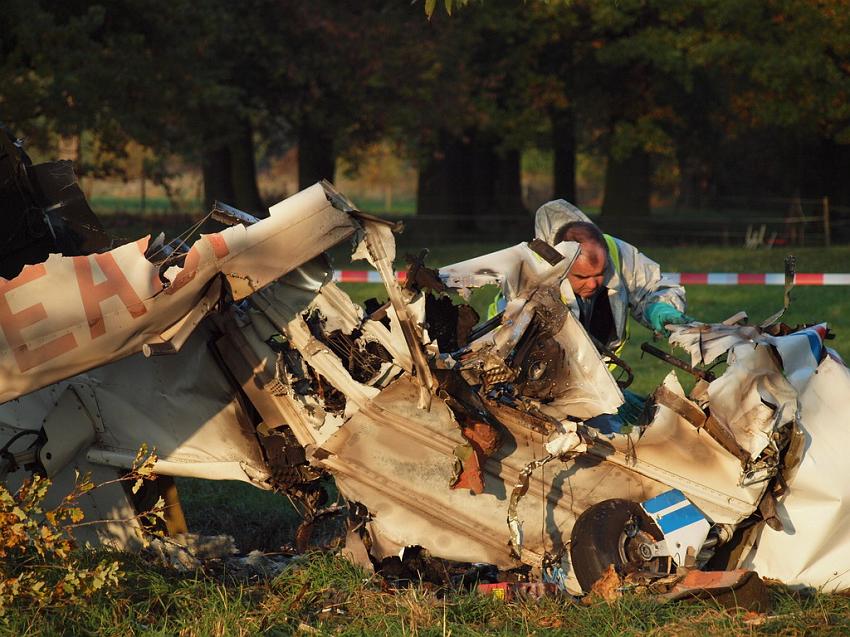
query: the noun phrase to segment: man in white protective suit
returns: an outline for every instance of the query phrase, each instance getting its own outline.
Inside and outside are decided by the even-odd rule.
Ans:
[[[561,288],[561,297],[589,333],[608,349],[620,355],[629,337],[629,313],[640,323],[656,332],[666,333],[665,325],[686,323],[694,320],[685,314],[686,301],[684,288],[663,277],[659,265],[650,259],[629,243],[605,234],[577,207],[562,199],[545,203],[537,210],[535,218],[535,237],[555,246],[562,241],[577,241],[580,245],[581,251]],[[619,414],[627,425],[635,422],[642,411],[644,400],[632,392],[624,391],[626,402]]]

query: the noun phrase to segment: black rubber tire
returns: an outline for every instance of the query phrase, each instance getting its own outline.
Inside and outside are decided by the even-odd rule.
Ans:
[[[570,552],[573,569],[580,585],[585,592],[589,592],[592,586],[602,575],[609,565],[613,564],[616,570],[622,574],[626,563],[621,555],[620,544],[626,525],[631,518],[637,521],[640,529],[657,539],[661,539],[661,534],[641,508],[638,503],[623,499],[610,499],[596,504],[584,511],[576,521],[571,534]]]

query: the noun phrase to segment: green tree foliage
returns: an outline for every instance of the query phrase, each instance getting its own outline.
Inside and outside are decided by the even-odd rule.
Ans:
[[[848,0],[621,0],[609,2],[537,0],[427,1],[412,5],[385,0],[348,3],[338,0],[250,0],[237,4],[220,0],[122,0],[110,3],[8,0],[0,17],[0,117],[37,142],[54,132],[67,135],[96,130],[103,148],[119,149],[131,138],[162,155],[176,152],[204,166],[207,199],[219,198],[261,213],[255,178],[256,137],[272,152],[298,143],[302,186],[332,174],[338,156],[356,165],[360,152],[378,139],[389,136],[421,163],[420,208],[421,212],[488,214],[520,211],[518,155],[532,145],[554,150],[556,194],[573,198],[576,148],[606,156],[609,168],[603,214],[612,220],[648,213],[653,171],[659,162],[678,167],[683,203],[706,203],[706,195],[737,190],[832,193],[850,201],[850,181],[840,177],[850,165]]]
[[[686,196],[698,189],[723,193],[733,187],[740,195],[764,185],[771,194],[788,195],[811,188],[819,195],[835,189],[836,183],[806,184],[799,157],[805,154],[825,158],[840,157],[848,136],[848,39],[846,26],[850,15],[847,2],[777,1],[742,3],[731,0],[623,0],[613,3],[577,2],[567,3],[530,3],[530,12],[556,14],[561,21],[557,31],[570,35],[569,55],[573,92],[585,146],[606,154],[608,166],[602,216],[614,221],[648,213],[654,159],[678,164],[682,181],[680,192]],[[772,153],[773,181],[754,171]],[[728,181],[736,175],[745,175],[747,180]],[[834,152],[823,154],[823,146]]]
[[[16,129],[30,135],[56,130],[69,135],[91,128],[116,152],[131,138],[161,153],[177,152],[203,164],[206,200],[223,199],[257,213],[263,211],[256,188],[254,134],[257,129],[279,146],[301,142],[306,161],[304,181],[333,176],[334,159],[339,153],[355,156],[357,149],[377,138],[393,78],[382,72],[382,63],[402,30],[384,28],[395,23],[402,9],[387,2],[356,4],[325,0],[307,4],[293,1],[252,0],[237,4],[216,0],[200,3],[181,0],[128,0],[100,5],[88,3],[10,0],[12,9],[0,16],[4,57],[0,73],[0,106],[3,118]]]
[[[541,32],[523,4],[510,1],[494,1],[457,10],[452,16],[436,15],[418,30],[419,51],[417,64],[409,68],[415,74],[411,91],[399,105],[404,109],[398,129],[420,164],[418,210],[422,213],[473,215],[515,215],[522,210],[519,164],[521,151],[547,128],[540,118],[540,109],[547,100],[548,79],[539,72],[538,65]]]
[[[719,124],[717,130],[722,137],[710,167],[720,190],[766,194],[821,196],[827,194],[837,203],[850,203],[850,185],[845,177],[850,168],[850,64],[850,38],[847,27],[850,20],[850,5],[845,1],[802,0],[755,3],[716,2],[703,8],[703,35],[694,52],[721,104],[713,111]]]
[[[263,101],[264,133],[284,143],[297,143],[299,150],[299,183],[303,188],[322,178],[333,179],[336,158],[342,156],[355,163],[361,150],[378,139],[386,129],[388,117],[405,81],[406,69],[398,65],[405,49],[414,45],[405,27],[414,23],[413,14],[401,4],[383,1],[353,3],[336,0],[321,0],[307,4],[293,0],[282,3],[268,3],[277,13],[275,31],[266,30],[265,36],[269,41],[263,52],[262,88],[256,93]],[[263,30],[258,23],[257,34]]]

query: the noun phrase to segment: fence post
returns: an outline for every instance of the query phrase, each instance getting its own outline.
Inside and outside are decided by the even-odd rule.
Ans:
[[[824,240],[826,248],[831,246],[831,230],[830,221],[829,200],[828,196],[824,196],[822,200],[823,223],[824,229]]]

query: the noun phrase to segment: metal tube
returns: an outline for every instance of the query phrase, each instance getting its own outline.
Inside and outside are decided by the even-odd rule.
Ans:
[[[685,362],[655,347],[648,343],[641,343],[641,350],[656,357],[671,365],[707,382],[711,382],[715,380],[715,375],[711,372],[697,369]]]

